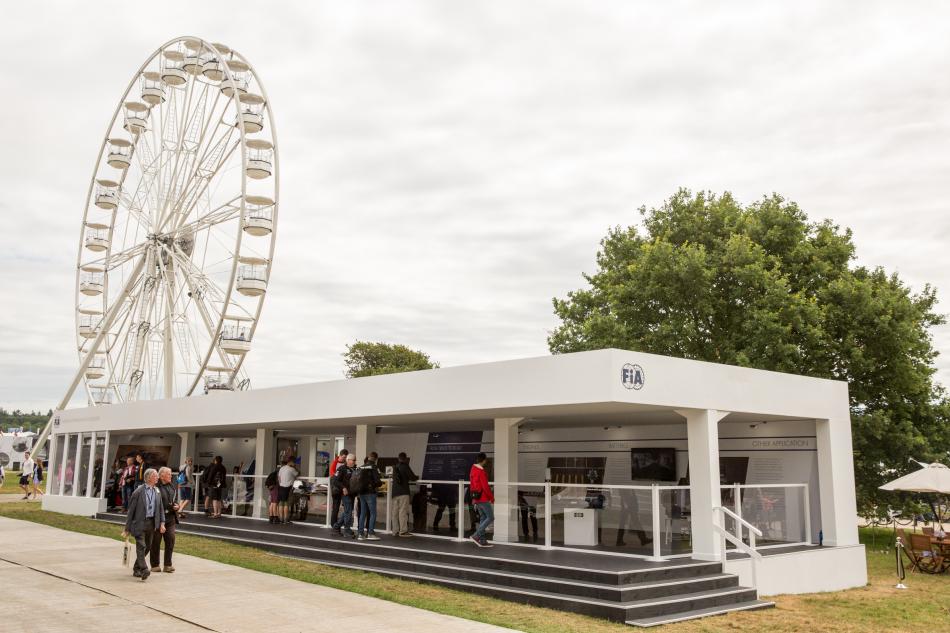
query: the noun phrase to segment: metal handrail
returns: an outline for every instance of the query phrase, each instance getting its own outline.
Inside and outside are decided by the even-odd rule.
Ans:
[[[713,511],[714,515],[713,528],[721,537],[721,560],[724,572],[727,560],[726,541],[732,543],[738,550],[742,551],[750,556],[750,560],[752,580],[752,588],[757,590],[756,560],[761,560],[762,556],[756,549],[756,536],[762,537],[762,532],[750,523],[735,513],[722,506],[714,506]],[[743,526],[748,530],[749,540],[748,545],[738,536],[732,534],[724,527],[726,515],[735,521],[739,534]],[[721,526],[715,514],[717,510],[721,512]]]

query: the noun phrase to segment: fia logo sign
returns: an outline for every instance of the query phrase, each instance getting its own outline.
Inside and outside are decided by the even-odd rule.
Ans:
[[[644,384],[645,375],[642,367],[636,364],[631,364],[627,363],[622,367],[621,376],[622,383],[625,388],[630,389],[638,390],[642,388]]]

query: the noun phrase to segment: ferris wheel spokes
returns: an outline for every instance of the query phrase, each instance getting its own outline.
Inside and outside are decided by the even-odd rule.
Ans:
[[[193,38],[179,38],[163,45],[140,69],[120,101],[109,128],[90,187],[83,227],[91,234],[81,245],[77,265],[77,340],[80,357],[95,356],[94,370],[87,373],[86,385],[92,404],[107,403],[106,390],[118,401],[193,394],[206,372],[214,372],[214,388],[248,384],[242,368],[262,307],[273,252],[277,210],[277,154],[272,113],[256,73],[238,52]]]

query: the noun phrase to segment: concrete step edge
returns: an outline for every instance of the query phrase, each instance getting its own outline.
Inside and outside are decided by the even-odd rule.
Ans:
[[[719,606],[667,615],[626,621],[626,624],[642,628],[646,628],[717,615],[721,615],[732,612],[756,610],[774,607],[775,603],[770,601],[754,600],[727,606]]]

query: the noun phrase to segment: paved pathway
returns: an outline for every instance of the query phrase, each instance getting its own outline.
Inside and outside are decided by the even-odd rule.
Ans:
[[[131,576],[131,569],[120,566],[122,543],[105,538],[85,535],[0,516],[0,585],[8,589],[0,624],[0,629],[28,633],[82,633],[116,629],[157,630],[166,633],[205,631],[258,633],[277,630],[285,633],[333,630],[341,626],[350,631],[374,630],[391,632],[436,633],[501,633],[509,630],[438,614],[369,597],[183,555],[176,555],[174,574],[155,573],[144,583]]]
[[[16,502],[25,501],[22,493],[4,493],[0,495],[0,503],[9,502]],[[40,502],[43,498],[34,499],[31,497],[28,502]]]

